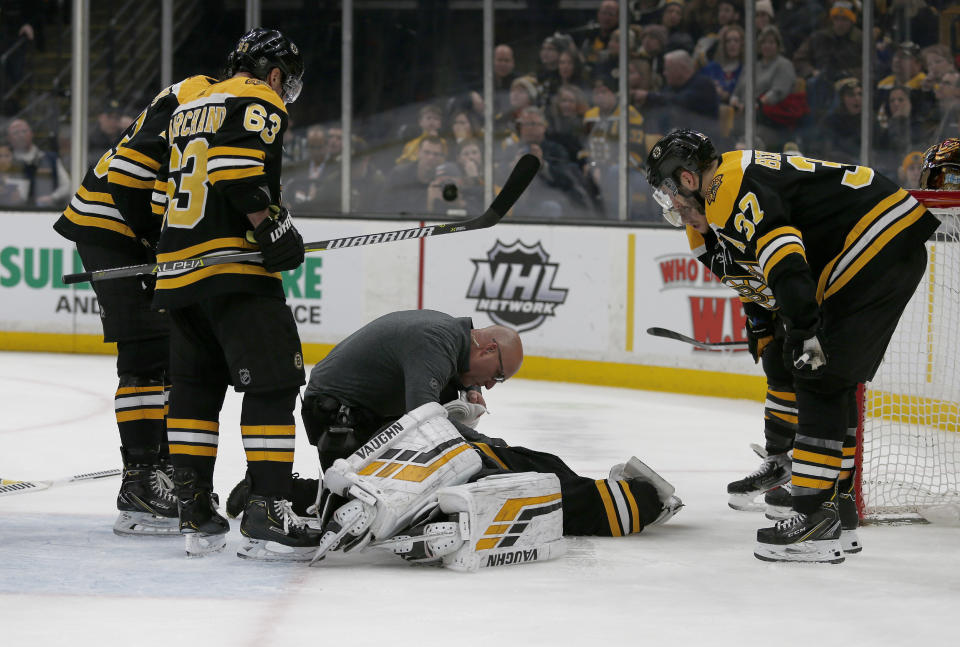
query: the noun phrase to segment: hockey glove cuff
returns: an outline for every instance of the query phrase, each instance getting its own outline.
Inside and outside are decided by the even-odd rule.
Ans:
[[[755,362],[759,362],[767,345],[774,340],[774,321],[770,319],[764,319],[752,317],[747,317],[745,326],[749,351]]]
[[[802,329],[792,329],[788,332],[784,345],[784,361],[797,375],[808,376],[823,369],[828,360],[822,341],[822,331],[818,326],[816,330]]]
[[[303,239],[295,227],[287,209],[281,206],[271,205],[269,209],[271,214],[259,224],[253,232],[248,232],[248,240],[252,236],[254,240],[260,247],[260,251],[263,257],[263,266],[270,272],[277,272],[295,269],[303,263],[305,254]]]

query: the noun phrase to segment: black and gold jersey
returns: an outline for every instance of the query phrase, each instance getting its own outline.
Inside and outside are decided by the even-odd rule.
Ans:
[[[163,135],[172,112],[185,98],[214,83],[215,79],[195,75],[161,91],[152,101],[120,135],[115,145],[104,153],[85,175],[80,187],[54,226],[55,230],[69,240],[118,249],[135,249],[139,251],[156,239],[160,226],[160,218],[150,205],[157,173],[166,154],[166,145]]]
[[[787,275],[804,275],[812,279],[810,299],[822,303],[855,280],[881,280],[885,269],[882,262],[871,263],[881,251],[895,253],[900,248],[926,239],[938,225],[937,219],[906,191],[868,167],[817,160],[799,156],[748,150],[724,153],[706,196],[706,217],[718,241],[742,267],[751,268],[772,289],[789,319],[800,315],[799,308],[809,313],[815,302],[789,307],[777,284]]]
[[[692,254],[723,283],[738,293],[744,302],[753,302],[768,310],[778,310],[774,294],[768,285],[756,262],[742,254],[733,255],[739,250],[719,244],[718,236],[712,231],[701,234],[688,225],[686,231]]]
[[[173,112],[166,130],[169,152],[165,188],[167,200],[157,257],[161,263],[198,257],[257,250],[257,246],[246,239],[245,233],[252,228],[246,214],[260,208],[244,207],[262,198],[263,204],[280,204],[280,177],[282,161],[282,140],[288,117],[283,102],[270,86],[260,80],[240,76],[209,86]],[[158,273],[154,306],[165,308],[185,306],[215,294],[238,292],[283,296],[280,274],[267,272],[258,261],[174,269]]]

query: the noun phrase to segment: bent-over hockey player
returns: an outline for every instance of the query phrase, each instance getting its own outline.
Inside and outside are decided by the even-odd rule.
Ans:
[[[288,502],[295,443],[294,404],[304,377],[300,341],[292,315],[285,302],[280,272],[298,267],[304,260],[304,244],[280,198],[283,135],[288,123],[286,106],[299,96],[304,63],[297,47],[279,31],[256,28],[243,36],[229,55],[223,81],[206,88],[174,111],[166,131],[169,150],[166,191],[168,200],[158,247],[157,261],[170,262],[232,252],[259,250],[263,261],[218,264],[187,263],[159,272],[153,306],[168,310],[171,322],[170,374],[172,383],[167,430],[179,511],[179,524],[189,556],[222,550],[230,523],[216,511],[213,477],[219,434],[219,416],[228,384],[243,394],[240,424],[252,485],[240,532],[246,537],[237,554],[242,557],[269,560],[305,560],[311,557],[320,536],[293,513]]]
[[[791,487],[795,515],[757,533],[756,557],[770,561],[842,562],[840,494],[852,491],[855,447],[843,441],[854,418],[856,384],[873,378],[902,312],[923,275],[926,264],[925,242],[940,222],[909,193],[870,168],[763,151],[735,151],[719,155],[708,137],[695,131],[677,130],[662,138],[647,157],[648,180],[669,221],[690,226],[702,235],[713,233],[730,255],[772,293],[785,324],[784,359],[794,371],[799,427],[793,447]]]
[[[557,475],[563,496],[563,533],[573,535],[622,536],[640,532],[646,525],[665,522],[683,505],[665,480],[659,489],[650,483],[653,479],[640,476],[650,470],[636,459],[613,469],[607,479],[594,479],[578,475],[557,456],[527,448],[509,446],[503,440],[486,437],[471,427],[485,410],[481,388],[491,389],[517,373],[523,360],[523,347],[517,331],[501,326],[474,328],[470,318],[457,318],[434,310],[394,312],[380,317],[347,337],[312,369],[301,412],[311,443],[318,446],[322,469],[327,470],[338,459],[344,459],[405,414],[427,403],[446,403],[453,426],[477,453],[485,470],[481,475],[503,472],[537,472]],[[313,502],[317,487],[315,480],[298,480],[295,489],[295,510]],[[228,500],[228,513],[241,511],[244,486],[239,485]]]
[[[165,374],[168,364],[169,325],[165,314],[152,310],[153,280],[135,277],[93,282],[93,287],[100,305],[104,342],[117,342],[118,387],[115,393],[115,414],[120,436],[123,476],[117,499],[118,516],[113,531],[121,535],[178,535],[177,511],[167,456]],[[86,271],[153,262],[162,219],[150,205],[160,163],[154,160],[165,158],[166,145],[161,135],[174,109],[186,99],[217,80],[195,75],[161,91],[88,171],[76,193],[53,228],[67,239],[74,241]]]

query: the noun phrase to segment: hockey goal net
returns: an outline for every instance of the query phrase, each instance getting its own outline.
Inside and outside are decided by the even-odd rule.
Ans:
[[[861,517],[867,521],[923,520],[935,512],[955,516],[960,509],[960,191],[917,191],[913,194],[941,219],[942,224],[928,244],[928,267],[925,275],[903,315],[886,353],[884,361],[874,379],[860,390],[862,413],[859,429],[858,482],[857,499]]]

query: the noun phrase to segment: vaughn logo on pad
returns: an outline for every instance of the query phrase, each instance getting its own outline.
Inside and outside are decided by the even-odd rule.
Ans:
[[[467,299],[477,300],[476,310],[487,313],[494,323],[511,327],[521,332],[537,328],[549,317],[555,316],[557,307],[565,302],[568,290],[554,285],[559,264],[549,262],[549,256],[539,241],[532,245],[525,244],[519,240],[509,245],[497,240],[484,259],[471,259],[476,267],[466,295]]]

